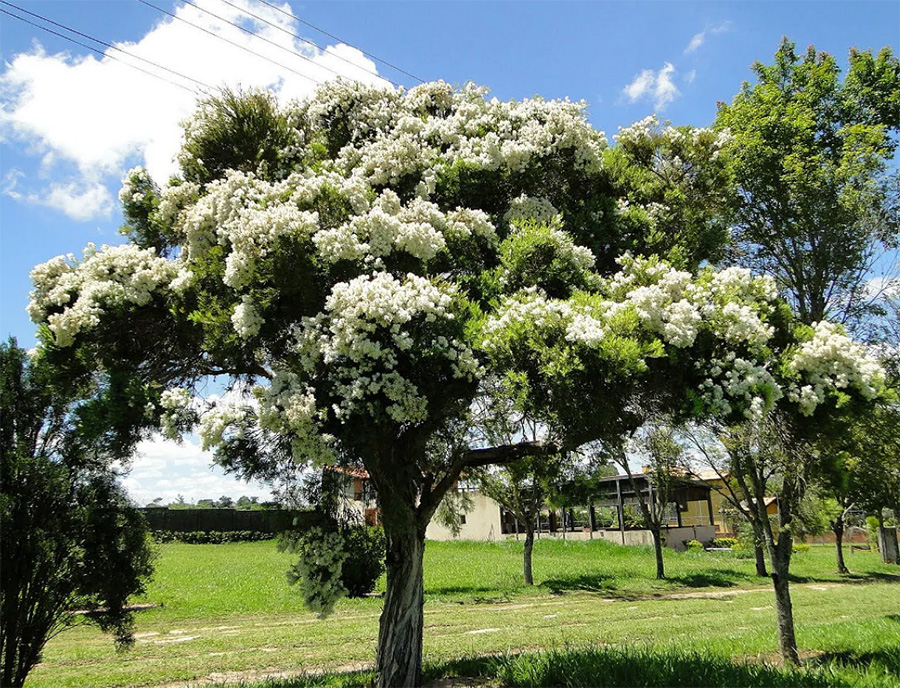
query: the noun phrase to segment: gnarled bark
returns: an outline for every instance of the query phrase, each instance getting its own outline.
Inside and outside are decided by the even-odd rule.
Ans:
[[[417,525],[414,510],[394,507],[388,517],[388,510],[383,511],[383,520],[387,544],[386,560],[387,576],[387,588],[379,628],[377,662],[377,687],[382,688],[397,686],[419,686],[421,682],[424,592],[423,583],[423,560],[425,544],[424,529]]]

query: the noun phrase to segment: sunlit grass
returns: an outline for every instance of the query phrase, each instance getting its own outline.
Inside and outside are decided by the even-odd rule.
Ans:
[[[455,674],[470,665],[510,685],[553,685],[549,665],[617,666],[628,656],[604,653],[613,649],[658,654],[659,677],[676,665],[670,659],[696,650],[693,660],[718,662],[770,660],[776,656],[775,623],[769,581],[754,576],[753,560],[722,554],[665,552],[669,580],[656,582],[652,550],[617,546],[604,542],[561,542],[542,539],[535,547],[535,588],[521,584],[521,543],[429,543],[426,550],[425,656],[433,675]],[[368,682],[367,674],[346,673],[372,664],[382,599],[377,596],[340,602],[333,616],[323,620],[304,610],[296,591],[287,585],[284,572],[291,558],[268,542],[219,545],[164,545],[146,600],[163,606],[137,614],[137,644],[128,654],[116,655],[110,638],[89,627],[70,630],[53,640],[27,686],[153,686],[217,674],[249,685],[277,672],[341,672],[337,675],[287,679],[298,685],[350,685]],[[834,549],[815,547],[795,557],[795,608],[800,646],[817,657],[829,653],[820,672],[831,672],[847,685],[847,676],[866,677],[858,686],[900,685],[900,670],[882,658],[900,650],[900,569],[882,564],[875,553],[857,553],[847,558],[856,577],[834,575]],[[739,669],[735,681],[757,669]],[[888,679],[877,678],[883,668]]]

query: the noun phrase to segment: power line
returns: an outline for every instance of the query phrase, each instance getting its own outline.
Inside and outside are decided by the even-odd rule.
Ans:
[[[272,45],[279,49],[313,64],[325,70],[330,72],[336,76],[341,77],[340,73],[324,65],[316,64],[314,60],[263,36],[255,33],[249,29],[227,19],[188,0],[181,0],[182,2],[223,22],[232,26],[249,35]]]
[[[364,55],[401,73],[412,78],[420,83],[424,83],[424,80],[372,54],[367,52],[336,36],[318,27],[313,24],[298,17],[292,13],[281,8],[265,0],[258,0],[263,4],[323,34],[339,42],[359,50]]]
[[[328,51],[315,42],[285,28],[227,0],[219,0],[223,3],[239,11],[284,33],[325,53]],[[335,57],[357,69],[387,81],[397,88],[401,85],[391,80],[373,70],[369,70],[336,53],[328,53],[332,56]],[[300,57],[305,57],[291,50]],[[335,73],[334,70],[328,70]],[[261,38],[258,34],[254,34]]]
[[[150,60],[133,54],[118,47],[72,28],[8,2],[4,0],[0,0],[0,4],[13,8],[18,11],[41,20],[71,33],[77,35],[138,60],[145,62],[159,69],[163,70],[181,78],[195,83],[209,90],[216,90],[203,82],[166,67]],[[89,47],[79,43],[78,44],[84,47]],[[44,28],[34,24],[39,28]],[[105,56],[105,53],[99,53]]]
[[[145,0],[136,0],[139,2],[205,33],[213,37],[226,42],[240,49],[281,68],[293,73],[318,85],[320,82],[313,78],[276,61],[262,55],[238,43],[178,16]]]
[[[115,57],[77,40],[31,21],[25,18],[14,14],[4,9],[0,8],[0,12],[39,29],[99,54],[101,56],[121,63],[124,65],[161,80],[171,85],[185,90],[194,95],[199,95],[197,91],[186,86],[170,80],[158,74],[154,73]]]

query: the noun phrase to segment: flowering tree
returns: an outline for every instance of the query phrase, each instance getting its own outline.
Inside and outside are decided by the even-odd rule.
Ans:
[[[563,451],[596,439],[630,433],[656,412],[760,418],[781,399],[811,416],[847,395],[876,396],[880,372],[863,357],[847,356],[829,369],[820,350],[793,346],[814,333],[794,330],[789,311],[776,300],[774,281],[739,270],[691,272],[720,245],[721,227],[711,220],[714,205],[661,202],[692,195],[717,166],[722,137],[711,132],[640,126],[621,131],[618,142],[652,154],[621,156],[585,121],[583,105],[554,101],[499,102],[472,85],[457,91],[440,81],[403,92],[342,83],[324,86],[314,99],[279,110],[265,97],[210,100],[186,127],[181,176],[160,191],[141,169],[128,174],[121,196],[133,243],[87,251],[83,260],[61,257],[35,268],[31,316],[47,325],[69,366],[100,366],[130,391],[131,427],[159,427],[174,435],[195,427],[221,463],[246,475],[260,475],[285,462],[362,461],[377,488],[387,542],[387,587],[378,640],[378,685],[418,685],[421,678],[424,534],[436,508],[464,468]],[[432,452],[436,439],[466,416],[485,376],[502,380],[518,411],[540,421],[563,446],[533,443]],[[192,402],[192,386],[208,375],[227,376],[244,400],[204,409]],[[660,183],[650,190],[634,182],[649,170]],[[683,231],[655,232],[662,221]]]

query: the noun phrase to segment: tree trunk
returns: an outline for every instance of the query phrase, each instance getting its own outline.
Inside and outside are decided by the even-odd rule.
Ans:
[[[756,571],[756,575],[760,577],[768,577],[768,573],[766,565],[764,544],[757,539],[754,543]]]
[[[749,518],[754,537],[754,545],[756,564],[756,575],[762,577],[768,577],[769,575],[766,566],[766,541],[762,526],[756,522],[753,518]]]
[[[651,528],[651,532],[653,537],[656,559],[656,578],[660,580],[665,579],[664,563],[663,558],[663,549],[661,539],[661,528]]]
[[[785,662],[795,665],[799,665],[799,656],[795,633],[791,598],[789,588],[789,567],[792,544],[789,534],[785,539],[780,533],[778,545],[773,554],[772,566],[773,570],[772,577],[774,590],[780,652]]]
[[[524,554],[523,565],[524,581],[526,585],[534,585],[532,565],[532,557],[534,541],[534,528],[529,522],[526,526],[526,535],[524,545]]]
[[[423,607],[424,603],[423,582],[424,529],[418,527],[413,509],[404,506],[399,508],[395,505],[392,509],[383,509],[383,520],[387,542],[386,561],[387,575],[385,599],[379,627],[377,662],[377,688],[387,688],[393,686],[421,686],[423,635]]]
[[[849,574],[849,571],[845,563],[843,549],[844,519],[843,512],[836,517],[832,523],[832,527],[835,537],[837,571],[841,574]]]

